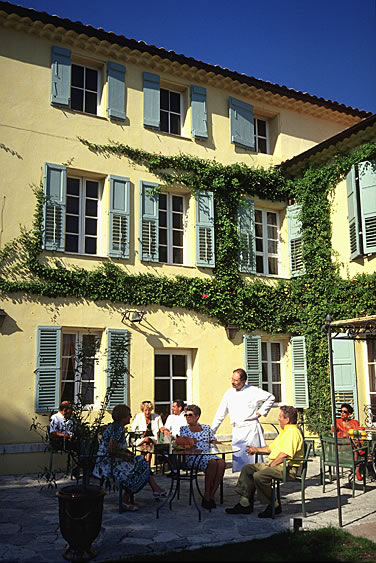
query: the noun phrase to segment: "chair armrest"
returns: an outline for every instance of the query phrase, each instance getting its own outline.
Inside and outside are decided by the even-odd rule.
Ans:
[[[301,463],[313,461],[312,459],[307,458],[284,458],[283,463],[283,482],[285,483],[287,480],[287,462],[290,461],[294,461],[298,463]]]

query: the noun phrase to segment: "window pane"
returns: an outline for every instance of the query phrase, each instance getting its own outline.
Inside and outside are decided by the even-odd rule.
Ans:
[[[159,194],[158,198],[158,202],[159,210],[164,209],[162,210],[167,210],[167,195],[165,194]]]
[[[175,399],[179,399],[185,401],[186,401],[187,398],[186,393],[186,381],[184,380],[174,380],[173,383],[173,400]]]
[[[262,223],[262,213],[261,211],[256,209],[255,212],[255,221],[258,223]]]
[[[97,239],[93,237],[85,237],[85,253],[88,254],[96,254],[96,251]]]
[[[369,382],[370,392],[376,392],[376,382],[375,369],[375,365],[370,365],[369,368]]]
[[[175,134],[180,134],[180,115],[174,114],[170,114],[170,133]]]
[[[67,383],[69,382],[66,382],[61,385],[61,394],[60,401],[64,401],[69,400],[67,401],[73,402],[74,400],[74,384],[73,382]]]
[[[165,401],[170,402],[171,399],[170,394],[170,380],[168,379],[165,380],[161,379],[156,379],[155,382],[155,401]]]
[[[173,233],[173,245],[182,247],[183,245],[183,232],[174,230]]]
[[[98,202],[97,200],[87,199],[86,198],[85,210],[85,214],[88,216],[96,217],[97,215],[97,206]]]
[[[94,379],[94,360],[90,360],[82,369],[82,380],[89,381],[93,381]]]
[[[96,93],[97,91],[97,85],[98,73],[95,69],[86,68],[86,89],[93,91]]]
[[[84,86],[84,67],[73,64],[72,63],[71,70],[71,85],[76,87],[83,88]]]
[[[266,342],[262,342],[261,345],[262,356],[262,360],[265,361],[267,360],[267,346]]]
[[[166,212],[162,210],[162,212],[160,209],[159,214],[159,226],[162,227],[167,227],[167,214]]]
[[[176,264],[182,264],[183,262],[183,250],[179,248],[173,248],[173,263]]]
[[[175,92],[170,92],[170,111],[180,114],[180,94]]]
[[[281,402],[281,385],[275,384],[273,384],[272,387],[272,394],[275,396],[276,402]]]
[[[96,219],[86,218],[85,221],[85,233],[88,235],[96,235],[97,233],[97,221]]]
[[[278,263],[277,258],[268,258],[268,269],[269,269],[268,273],[271,274],[278,274]]]
[[[85,107],[84,112],[96,115],[97,113],[97,94],[95,93],[89,92],[85,92]]]
[[[259,137],[258,142],[258,152],[265,154],[267,154],[267,143],[265,139],[260,139]]]
[[[258,135],[263,136],[261,137],[266,137],[266,121],[258,119],[257,122]]]
[[[78,218],[77,216],[67,215],[66,218],[66,232],[71,233],[77,233],[78,235],[79,229],[79,225]]]
[[[166,90],[161,88],[160,91],[160,109],[163,110],[169,110],[169,92]]]
[[[76,178],[69,178],[68,176],[67,181],[67,194],[79,196],[80,181]]]
[[[367,344],[368,350],[368,362],[376,362],[376,340],[368,340]]]
[[[173,228],[176,229],[182,229],[183,227],[183,215],[179,213],[174,213],[172,214],[173,224]]]
[[[67,197],[67,201],[66,212],[69,214],[73,214],[78,215],[79,213],[79,198],[69,196]]]
[[[172,358],[173,372],[173,376],[186,376],[186,356],[184,355],[173,355]]]
[[[262,380],[263,382],[267,382],[268,380],[268,373],[267,364],[266,362],[262,362]]]
[[[92,181],[86,181],[86,196],[92,198],[98,198],[98,182]]]
[[[274,226],[272,226],[268,225],[267,230],[267,235],[269,239],[273,239],[276,240],[277,238],[277,228]]]
[[[65,238],[65,250],[68,252],[78,252],[78,236],[69,234],[67,234]]]
[[[183,198],[181,197],[176,196],[172,196],[172,210],[175,211],[183,212]]]
[[[169,377],[170,373],[169,366],[169,356],[167,355],[160,355],[156,354],[155,357],[155,376],[158,377],[162,376],[163,377]]]
[[[277,225],[277,220],[276,215],[275,213],[267,212],[267,224],[270,225]]]
[[[94,384],[92,383],[82,383],[81,390],[82,399],[82,403],[87,405],[95,403],[94,402]]]
[[[268,243],[268,252],[271,254],[277,254],[278,252],[278,243],[277,241],[269,240]]]
[[[272,361],[279,361],[280,359],[280,344],[278,343],[271,343],[271,353]]]
[[[165,229],[159,229],[159,244],[162,245],[167,245],[167,230]]]
[[[159,262],[162,262],[167,263],[167,247],[160,246],[159,249]]]
[[[160,114],[160,130],[165,132],[169,132],[169,126],[168,113],[164,111],[161,111]]]
[[[262,256],[256,256],[256,271],[259,273],[264,273],[263,258]]]
[[[255,233],[256,237],[262,237],[263,235],[263,233],[262,224],[258,223],[255,223]]]
[[[257,238],[256,241],[256,251],[261,252],[263,252],[263,240],[261,238]]]
[[[77,110],[79,111],[83,111],[83,100],[84,94],[83,90],[79,90],[75,88],[71,88],[71,109]]]
[[[274,382],[278,382],[281,380],[280,371],[280,365],[276,363],[273,363],[272,366],[272,381]]]

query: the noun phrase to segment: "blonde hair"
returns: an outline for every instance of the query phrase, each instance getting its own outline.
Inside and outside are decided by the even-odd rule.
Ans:
[[[145,407],[150,407],[152,411],[154,408],[153,403],[150,401],[146,400],[141,402],[140,407],[141,411],[144,411]]]

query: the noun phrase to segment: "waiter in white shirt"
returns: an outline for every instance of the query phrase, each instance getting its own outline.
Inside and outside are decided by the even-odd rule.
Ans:
[[[173,438],[176,438],[176,436],[180,435],[180,430],[181,426],[186,426],[186,420],[184,410],[184,401],[180,400],[174,400],[171,407],[172,413],[167,418],[164,427],[159,429],[166,435],[172,435]]]
[[[239,472],[245,464],[255,463],[255,456],[246,453],[247,446],[262,447],[266,445],[262,427],[259,421],[259,416],[266,416],[271,408],[275,400],[274,395],[257,387],[246,384],[247,378],[247,374],[242,368],[234,370],[232,377],[232,388],[226,391],[216,413],[211,427],[214,434],[228,413],[230,417],[230,422],[233,426],[232,439],[232,445],[240,448],[239,452],[233,454],[233,459],[232,472]],[[262,456],[258,456],[258,461],[263,462]]]

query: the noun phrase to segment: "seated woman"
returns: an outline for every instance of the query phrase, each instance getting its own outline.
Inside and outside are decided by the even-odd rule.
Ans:
[[[115,406],[112,412],[113,423],[109,424],[104,432],[100,443],[95,467],[93,473],[97,478],[106,477],[111,477],[121,482],[124,488],[123,505],[123,511],[134,511],[139,508],[133,503],[133,494],[139,492],[148,482],[152,489],[154,498],[157,500],[167,495],[158,485],[151,475],[149,467],[143,455],[135,455],[128,449],[124,429],[125,425],[130,424],[131,414],[129,407],[123,403]]]
[[[215,508],[216,504],[214,498],[219,485],[223,478],[226,465],[224,460],[216,456],[210,455],[203,455],[196,467],[205,472],[205,488],[202,506],[207,509]],[[210,449],[210,444],[218,443],[210,426],[205,424],[198,424],[201,413],[201,409],[196,405],[188,405],[185,410],[187,425],[180,428],[180,436],[192,438],[195,443],[195,447],[204,451]],[[186,460],[188,467],[196,466],[195,461],[197,461],[197,457],[187,455]]]
[[[142,401],[140,407],[142,412],[137,414],[131,426],[131,431],[142,431],[143,433],[142,437],[135,441],[135,445],[137,446],[141,444],[151,444],[157,442],[159,429],[163,427],[163,423],[161,418],[159,415],[152,413],[153,409],[153,403],[150,401]],[[150,466],[152,454],[148,452],[145,456]]]
[[[339,419],[336,419],[337,437],[340,438],[349,438],[349,429],[356,429],[360,427],[360,424],[358,420],[351,418],[354,412],[353,407],[349,404],[345,403],[341,405],[341,414]],[[359,467],[357,467],[356,472],[356,477],[358,481],[362,480],[362,478]],[[361,447],[361,442],[359,441],[355,441],[356,447]],[[334,427],[332,427],[331,431],[334,432]]]

